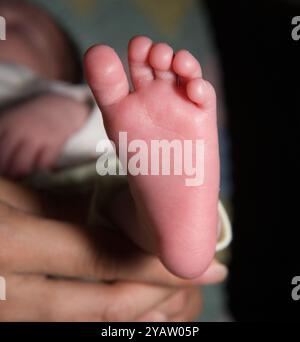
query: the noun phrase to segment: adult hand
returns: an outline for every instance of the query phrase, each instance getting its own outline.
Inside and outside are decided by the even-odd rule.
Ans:
[[[225,277],[226,269],[215,262],[202,277],[193,282],[180,279],[170,274],[157,259],[140,251],[127,239],[111,231],[103,231],[91,232],[79,226],[44,219],[32,216],[0,203],[0,272],[7,280],[7,301],[0,301],[0,321],[153,321],[192,320],[200,310],[200,297],[194,283],[219,282]]]

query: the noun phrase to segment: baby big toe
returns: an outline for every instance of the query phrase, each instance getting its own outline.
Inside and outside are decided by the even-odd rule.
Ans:
[[[114,50],[108,46],[104,45],[97,45],[88,50],[85,55],[85,69],[88,82],[100,107],[115,104],[124,98],[129,93],[129,84],[122,64],[118,56]]]

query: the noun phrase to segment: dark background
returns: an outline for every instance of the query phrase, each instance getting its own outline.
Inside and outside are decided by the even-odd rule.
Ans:
[[[300,13],[300,3],[296,1],[220,1],[210,0],[206,2],[215,28],[215,34],[224,72],[225,95],[228,107],[228,116],[230,135],[232,142],[233,182],[233,224],[235,236],[232,247],[231,275],[228,283],[230,309],[237,320],[274,320],[299,319],[300,303],[291,301],[291,279],[300,273],[299,256],[299,221],[297,217],[299,168],[298,167],[299,149],[300,41],[293,41],[291,37],[291,19]]]

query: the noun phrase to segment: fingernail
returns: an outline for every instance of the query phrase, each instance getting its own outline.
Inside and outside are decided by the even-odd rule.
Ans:
[[[212,284],[221,282],[225,280],[228,274],[228,270],[227,267],[220,263],[215,261],[211,265],[204,274],[203,274],[198,278],[193,281],[194,284],[203,285],[208,284]]]
[[[218,263],[216,263],[212,268],[211,272],[213,272],[215,276],[219,279],[225,279],[227,277],[228,273],[228,268],[222,264]]]

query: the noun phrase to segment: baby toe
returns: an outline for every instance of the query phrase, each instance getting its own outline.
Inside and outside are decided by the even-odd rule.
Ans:
[[[210,83],[202,78],[198,78],[192,80],[187,83],[186,88],[187,95],[190,100],[195,103],[202,106],[207,108],[210,107],[215,106],[216,100],[216,96],[214,88]]]
[[[196,78],[198,77],[202,77],[202,72],[201,67],[198,61],[197,60],[189,51],[185,50],[181,50],[176,53],[176,54],[173,61],[173,68],[179,77],[190,79]]]
[[[172,70],[172,65],[174,54],[173,50],[168,44],[162,43],[158,43],[153,46],[150,52],[149,59],[150,64],[153,68],[156,79],[170,80],[174,81],[176,80],[176,76]]]

